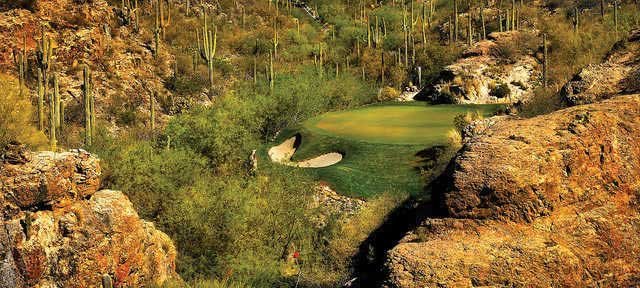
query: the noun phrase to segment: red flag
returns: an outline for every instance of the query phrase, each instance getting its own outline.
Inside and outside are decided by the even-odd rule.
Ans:
[[[293,257],[297,259],[299,257],[299,253],[300,252],[296,251],[293,253]]]

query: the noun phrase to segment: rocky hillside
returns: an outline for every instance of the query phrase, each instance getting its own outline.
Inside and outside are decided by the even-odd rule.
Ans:
[[[148,119],[151,91],[157,92],[160,100],[156,102],[158,114],[168,112],[160,108],[161,100],[170,96],[170,92],[164,88],[163,78],[168,78],[173,72],[172,66],[173,58],[162,44],[157,58],[154,58],[153,33],[143,27],[138,31],[134,31],[133,25],[122,25],[121,19],[117,16],[119,9],[109,5],[105,0],[80,1],[70,0],[39,0],[23,6],[31,9],[18,9],[8,4],[0,4],[0,53],[0,71],[17,75],[17,67],[13,59],[13,54],[26,51],[27,63],[26,72],[27,84],[31,89],[32,99],[36,99],[36,81],[37,77],[36,56],[37,44],[43,36],[52,40],[51,73],[55,73],[59,76],[61,100],[67,108],[66,123],[80,123],[82,118],[82,76],[83,64],[87,64],[93,74],[93,84],[97,117],[113,122],[134,121],[129,117],[118,117],[122,115],[136,115],[137,118]],[[144,11],[153,11],[147,4],[143,4]],[[142,12],[143,17],[151,17]]]
[[[619,97],[600,103],[575,107],[531,119],[498,121],[467,143],[435,190],[441,192],[442,206],[447,212],[445,218],[426,220],[389,253],[387,266],[390,272],[389,285],[393,287],[433,287],[438,285],[461,287],[500,285],[544,287],[575,286],[598,286],[625,287],[640,282],[638,237],[640,233],[640,97],[634,95]]]
[[[116,287],[140,287],[150,284],[160,284],[170,278],[176,277],[175,268],[176,249],[169,237],[155,228],[153,224],[140,219],[126,196],[120,191],[99,190],[101,169],[97,158],[81,150],[72,150],[64,153],[42,152],[37,153],[25,151],[17,145],[3,152],[0,164],[0,199],[2,218],[0,233],[0,287],[97,287],[105,279],[110,279]]]
[[[528,32],[509,31],[511,32],[495,32],[488,35],[488,39],[477,43],[465,50],[462,57],[452,64],[447,66],[440,74],[439,78],[427,86],[418,96],[431,102],[440,103],[477,104],[502,103],[514,103],[520,101],[526,101],[533,93],[534,88],[540,84],[541,66],[533,55],[516,50],[515,43],[531,41],[535,37]]]
[[[621,93],[636,93],[640,92],[640,30],[634,30],[627,39],[617,43],[614,48],[606,57],[602,63],[591,65],[585,68],[563,87],[562,92],[563,101],[569,105],[575,105],[591,103],[606,99]]]

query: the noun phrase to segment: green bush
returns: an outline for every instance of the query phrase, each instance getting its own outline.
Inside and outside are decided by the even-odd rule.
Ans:
[[[508,85],[509,84],[503,83],[498,83],[490,92],[489,94],[500,99],[511,96],[511,90]]]
[[[34,148],[42,147],[46,142],[46,136],[41,132],[36,129],[33,125],[34,109],[26,96],[19,96],[19,89],[18,80],[5,74],[0,74],[0,151],[8,143],[14,141],[30,145]],[[25,87],[23,93],[29,93]]]

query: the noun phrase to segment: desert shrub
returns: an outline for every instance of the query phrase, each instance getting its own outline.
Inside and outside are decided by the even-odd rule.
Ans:
[[[499,83],[492,89],[491,90],[489,94],[492,96],[499,98],[503,98],[508,97],[511,95],[511,91],[509,87],[506,83]]]
[[[483,118],[482,114],[478,111],[474,111],[476,112],[471,112],[463,113],[459,114],[454,117],[454,126],[457,131],[462,135],[462,132],[464,129],[466,127],[474,121],[483,119]]]
[[[19,89],[18,80],[6,74],[0,74],[0,149],[10,142],[15,141],[29,145],[37,148],[46,143],[46,138],[44,134],[36,129],[33,125],[33,114],[34,109],[31,104],[26,95],[20,96]],[[25,86],[23,93],[29,93]]]
[[[392,87],[387,86],[383,88],[382,88],[379,93],[378,98],[379,101],[389,101],[397,99],[400,95],[400,92]]]

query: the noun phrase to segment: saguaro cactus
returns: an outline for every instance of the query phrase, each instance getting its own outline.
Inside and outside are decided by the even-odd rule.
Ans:
[[[458,11],[458,3],[457,5],[458,0],[453,0],[454,8],[454,13],[453,17],[454,19],[454,39],[453,39],[456,43],[458,40],[459,30]]]
[[[485,40],[486,40],[486,35],[487,35],[486,31],[486,27],[484,13],[484,5],[483,3],[480,9],[480,17],[482,28],[482,39]]]
[[[574,17],[573,21],[574,27],[574,32],[577,33],[579,32],[579,11],[577,7],[574,10]]]
[[[150,125],[151,133],[153,134],[155,131],[155,92],[152,92],[150,95]]]
[[[83,70],[83,88],[85,119],[85,145],[92,145],[92,126],[93,128],[92,121],[92,108],[91,79],[91,73],[87,65],[85,63]]]
[[[22,96],[23,94],[23,88],[25,84],[26,66],[26,44],[25,47],[22,51],[18,52],[17,53],[15,49],[13,52],[13,59],[14,63],[16,66],[19,78],[19,95]],[[26,43],[26,38],[25,41]]]
[[[202,42],[200,42],[200,37],[198,36],[198,32],[196,32],[198,44],[198,49],[201,57],[207,65],[208,75],[209,76],[210,88],[213,88],[214,79],[213,70],[213,61],[215,57],[217,45],[217,29],[214,25],[214,31],[208,30],[207,16],[205,12],[203,20],[202,37]]]
[[[51,66],[52,47],[50,38],[46,37],[44,31],[42,31],[42,36],[41,41],[37,44],[36,58],[39,71],[41,73],[39,82],[42,81],[42,86],[38,87],[43,89],[39,97],[39,129],[42,130],[44,129],[44,114],[43,110],[44,104],[40,105],[40,100],[44,101],[43,98],[48,96],[49,73]]]
[[[618,1],[616,0],[614,0],[614,24],[616,36],[617,38],[618,32],[618,12],[619,14],[618,7]]]
[[[59,91],[59,83],[58,79],[57,74],[54,74],[54,79],[53,77],[54,83],[54,94],[53,96],[54,100],[55,120],[55,125],[58,129],[59,128],[61,127],[61,123],[63,120],[61,117],[61,101]]]
[[[543,87],[547,88],[548,84],[548,52],[547,39],[547,35],[543,33]]]
[[[273,47],[273,57],[277,58],[277,54],[279,42],[278,36],[277,23],[277,19],[274,18],[273,31],[273,37],[272,41]]]
[[[271,90],[273,91],[275,84],[275,76],[274,69],[273,64],[274,66],[273,60],[273,56],[271,50],[269,53],[269,85]]]
[[[44,91],[42,77],[43,79],[42,70],[43,69],[38,68],[37,81],[37,95],[38,123],[38,129],[41,131],[45,130],[44,129]]]
[[[467,28],[468,44],[470,47],[473,43],[473,34],[472,17],[471,12],[469,12],[468,15],[468,26]]]
[[[57,107],[56,109],[57,103],[56,98],[60,96],[57,95],[58,89],[58,82],[57,77],[54,73],[53,77],[54,81],[54,95],[49,98],[49,108],[50,112],[49,123],[49,144],[52,151],[56,151],[57,149],[56,131],[57,121]]]

